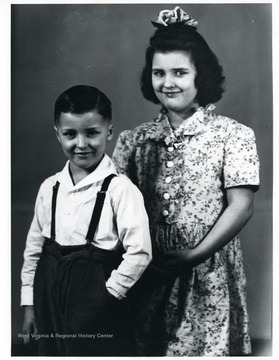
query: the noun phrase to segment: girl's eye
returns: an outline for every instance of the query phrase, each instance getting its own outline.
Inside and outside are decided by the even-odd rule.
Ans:
[[[157,70],[155,70],[151,73],[155,76],[158,77],[162,77],[164,75],[163,71]]]
[[[180,76],[183,76],[187,74],[187,72],[182,70],[178,70],[177,72],[176,70],[176,74],[175,72],[176,76],[182,77]]]

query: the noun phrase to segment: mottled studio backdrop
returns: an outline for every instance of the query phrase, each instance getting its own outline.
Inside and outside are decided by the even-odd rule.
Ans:
[[[110,156],[120,130],[131,128],[156,116],[159,108],[143,99],[139,86],[139,77],[144,61],[144,52],[150,36],[154,30],[149,20],[155,20],[160,10],[174,8],[173,4],[76,5],[12,5],[12,181],[12,335],[14,344],[21,341],[16,334],[21,333],[22,323],[22,312],[19,306],[20,298],[20,272],[26,234],[33,215],[33,206],[40,183],[47,177],[58,171],[64,166],[65,160],[53,130],[53,105],[58,95],[68,87],[78,84],[86,84],[98,87],[112,99],[115,137],[108,150]],[[248,300],[251,324],[251,335],[258,340],[271,338],[272,250],[272,121],[271,4],[179,4],[183,8],[199,21],[198,29],[218,56],[226,76],[226,91],[223,98],[217,105],[217,112],[235,119],[253,128],[256,135],[261,164],[261,187],[255,198],[254,216],[241,235],[248,285]]]

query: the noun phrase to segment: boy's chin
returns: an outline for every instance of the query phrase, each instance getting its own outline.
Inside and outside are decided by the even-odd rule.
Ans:
[[[74,162],[70,160],[70,167],[74,170],[79,171],[85,171],[89,173],[93,172],[98,166],[103,158],[99,159],[95,162],[90,162],[92,163],[80,161],[78,162],[74,161]]]

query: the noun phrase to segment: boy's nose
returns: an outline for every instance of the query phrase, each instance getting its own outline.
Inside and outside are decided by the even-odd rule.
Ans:
[[[87,147],[87,143],[85,137],[83,136],[79,136],[77,139],[77,147],[80,148],[85,148]]]

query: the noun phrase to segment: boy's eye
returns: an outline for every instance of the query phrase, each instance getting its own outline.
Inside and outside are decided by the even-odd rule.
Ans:
[[[71,131],[66,131],[68,132],[63,132],[62,135],[67,138],[73,138],[75,135],[75,133]]]
[[[94,136],[100,133],[98,132],[100,131],[95,130],[91,129],[93,130],[88,130],[87,133],[88,136]]]

